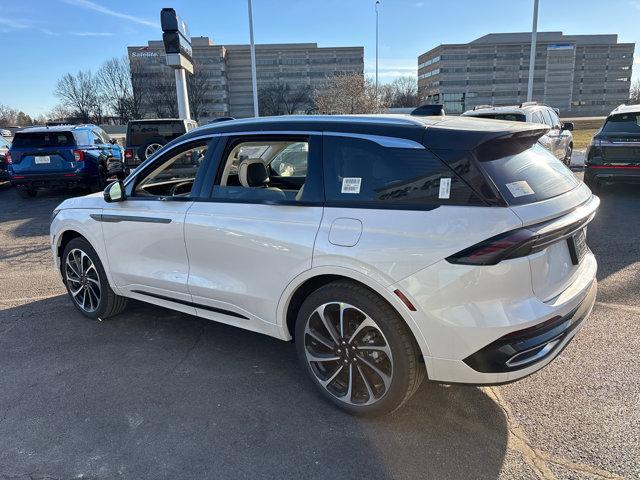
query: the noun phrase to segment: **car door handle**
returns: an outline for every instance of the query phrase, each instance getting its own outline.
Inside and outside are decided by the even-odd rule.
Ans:
[[[115,223],[124,222],[158,223],[167,224],[173,221],[169,218],[152,217],[140,216],[118,215],[110,214],[90,214],[90,217],[95,220],[101,222]]]

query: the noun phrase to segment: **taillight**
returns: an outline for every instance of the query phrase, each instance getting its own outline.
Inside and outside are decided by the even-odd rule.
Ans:
[[[7,151],[5,155],[5,162],[8,166],[8,164],[12,164],[12,159],[10,154],[11,153]]]
[[[449,263],[469,265],[495,265],[504,260],[522,257],[541,251],[553,243],[569,238],[592,220],[595,215],[595,210],[591,214],[574,221],[566,222],[555,220],[509,231],[490,238],[445,258]]]
[[[75,161],[78,162],[84,161],[84,151],[80,150],[74,150],[73,152]]]
[[[125,159],[127,159],[129,160],[134,158],[134,151],[131,149],[126,149],[124,155]]]
[[[456,264],[475,265],[495,265],[504,259],[525,256],[531,253],[532,241],[536,236],[534,232],[528,229],[524,228],[498,235],[459,252],[447,258],[448,262]]]

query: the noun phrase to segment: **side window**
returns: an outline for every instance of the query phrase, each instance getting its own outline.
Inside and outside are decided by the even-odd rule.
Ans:
[[[542,116],[540,112],[534,112],[532,115],[532,122],[535,123],[545,124],[546,123]]]
[[[465,205],[482,203],[474,192],[448,167],[438,158],[427,149],[386,147],[371,140],[325,135],[323,147],[326,198],[328,203],[335,202],[342,204],[357,204],[379,208],[404,204],[413,208],[419,208],[424,205],[445,204]]]
[[[543,122],[546,124],[550,127],[553,128],[554,126],[551,116],[548,110],[547,109],[543,109],[541,113],[545,121]]]
[[[555,111],[551,109],[550,109],[546,111],[550,116],[552,123],[552,124],[555,128],[559,128],[561,123],[559,118]]]
[[[133,196],[142,197],[189,197],[199,169],[204,160],[207,150],[207,142],[202,141],[190,144],[179,149],[168,152],[169,157],[164,155],[154,163],[151,171],[142,177],[137,183],[134,189]]]
[[[91,129],[90,133],[91,141],[92,139],[91,143],[95,145],[101,145],[105,142],[103,140],[97,131]]]
[[[266,137],[262,138],[239,138],[230,138],[222,158],[221,165],[222,171],[213,189],[213,197],[218,199],[244,201],[302,201],[307,174],[309,151],[309,138]]]

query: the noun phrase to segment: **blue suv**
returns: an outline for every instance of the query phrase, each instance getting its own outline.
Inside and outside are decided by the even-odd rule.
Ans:
[[[6,159],[10,181],[22,197],[35,197],[39,188],[68,187],[66,188],[85,187],[97,192],[106,186],[108,177],[115,176],[122,180],[126,175],[121,148],[98,126],[88,124],[75,126],[69,125],[27,128],[16,133],[12,144]]]

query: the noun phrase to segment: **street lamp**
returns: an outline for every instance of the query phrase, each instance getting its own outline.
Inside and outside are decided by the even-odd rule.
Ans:
[[[529,73],[527,95],[527,102],[532,101],[533,93],[534,70],[535,66],[535,58],[536,50],[537,32],[538,8],[539,0],[534,0],[534,6],[533,19],[532,32],[531,47],[530,56]]]
[[[378,97],[378,36],[379,38],[378,31],[379,31],[378,24],[379,11],[378,8],[380,4],[380,0],[376,0],[375,4],[376,22],[376,45],[375,50],[376,54],[375,67],[375,88],[376,100]]]
[[[253,27],[252,0],[248,0],[248,15],[249,19],[250,41],[251,68],[252,82],[253,96],[254,114],[254,118],[259,116],[257,84],[256,63],[254,38]]]

